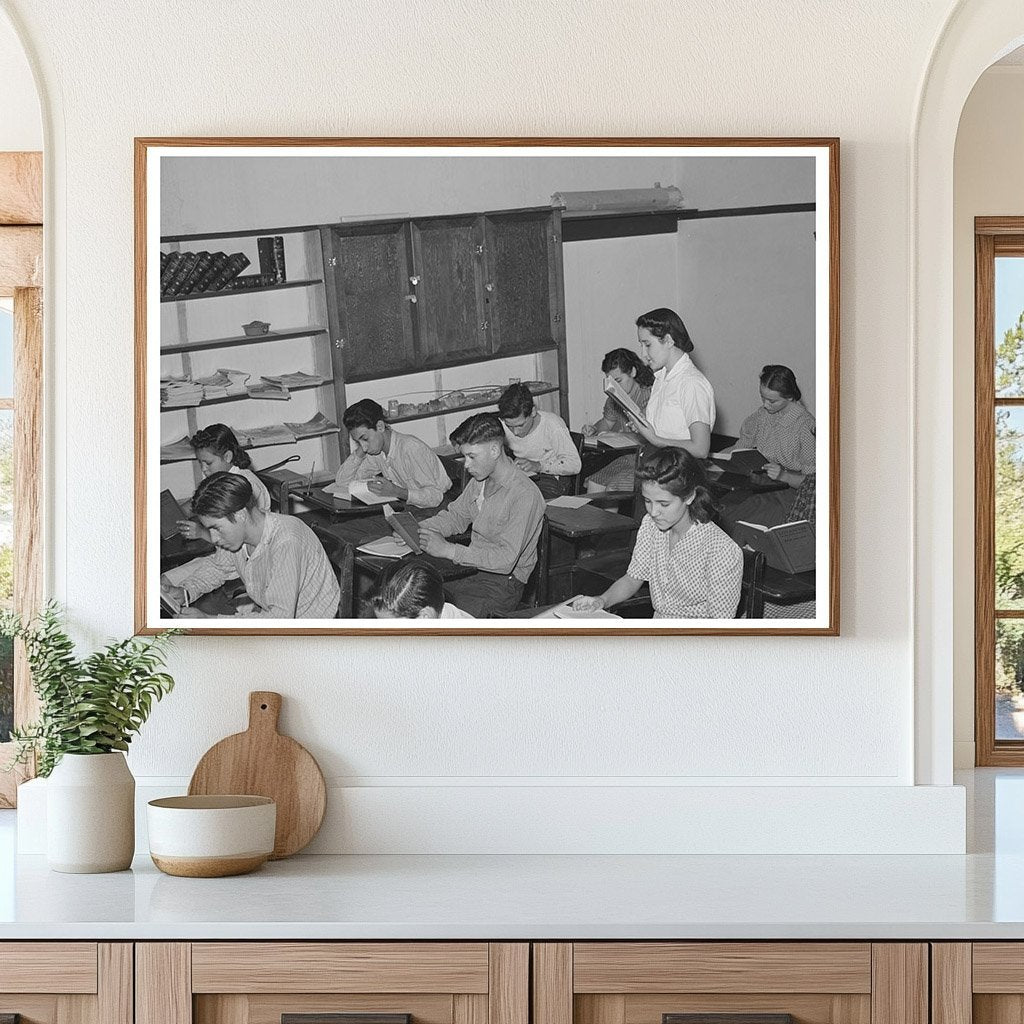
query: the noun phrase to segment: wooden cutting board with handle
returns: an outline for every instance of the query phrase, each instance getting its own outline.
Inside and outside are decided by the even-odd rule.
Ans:
[[[249,724],[247,730],[227,737],[216,744],[200,759],[189,784],[188,795],[239,794],[267,796],[275,800],[277,807],[275,846],[270,859],[276,860],[292,855],[305,847],[319,830],[326,808],[326,788],[322,773],[315,759],[300,743],[277,732],[283,697],[276,692],[255,691],[249,694]]]

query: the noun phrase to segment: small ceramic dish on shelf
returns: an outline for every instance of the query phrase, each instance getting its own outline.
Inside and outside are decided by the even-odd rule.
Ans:
[[[269,322],[264,322],[259,320],[255,320],[241,326],[245,335],[250,337],[261,336],[268,334],[270,326]]]
[[[150,801],[147,808],[150,852],[154,865],[167,874],[189,877],[222,877],[247,873],[261,866],[274,850],[277,805],[271,798],[251,795],[197,795],[162,798]]]

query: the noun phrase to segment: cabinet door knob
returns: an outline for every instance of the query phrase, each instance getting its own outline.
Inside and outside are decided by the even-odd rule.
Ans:
[[[421,275],[411,275],[409,278],[410,283],[414,286],[418,285],[421,279]]]
[[[495,286],[494,286],[493,282],[488,282],[484,285],[486,292],[493,292]]]
[[[414,304],[417,302],[417,296],[413,294],[407,294],[403,297],[407,301]]]

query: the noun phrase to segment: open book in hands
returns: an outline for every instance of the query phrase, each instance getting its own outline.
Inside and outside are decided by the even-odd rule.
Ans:
[[[644,413],[635,402],[616,381],[609,377],[605,377],[604,391],[626,412],[648,430],[652,428]]]

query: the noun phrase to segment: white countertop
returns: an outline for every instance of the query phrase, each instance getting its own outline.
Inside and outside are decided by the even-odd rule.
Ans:
[[[1024,856],[964,856],[828,857],[574,856],[450,856],[300,857],[267,865],[252,875],[223,879],[183,879],[163,875],[147,860],[137,859],[132,871],[103,875],[61,875],[48,870],[42,857],[21,857],[12,887],[0,885],[0,938],[201,939],[855,939],[1024,938]]]
[[[49,871],[42,856],[14,856],[14,813],[0,811],[0,939],[428,939],[1024,939],[1024,772],[981,770],[960,777],[968,789],[970,852],[967,856],[303,856],[268,864],[252,875],[223,879],[183,879],[162,875],[147,857],[137,857],[131,871],[102,875],[63,875]]]

